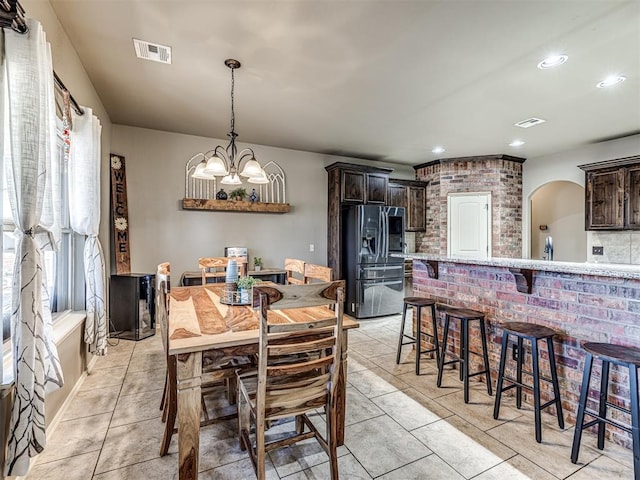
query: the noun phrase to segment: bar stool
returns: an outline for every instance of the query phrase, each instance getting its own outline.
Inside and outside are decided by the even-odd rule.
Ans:
[[[420,375],[420,358],[423,353],[435,352],[436,360],[438,367],[440,363],[439,352],[439,343],[437,331],[436,302],[432,299],[421,297],[405,297],[403,301],[403,312],[397,351],[396,365],[400,363],[401,349],[403,345],[407,345],[415,343],[416,353],[416,375]],[[404,333],[406,316],[408,306],[412,306],[416,310],[417,324],[417,333],[415,337]],[[427,332],[422,330],[422,307],[430,307],[431,311],[432,325],[432,333]],[[431,337],[434,348],[423,350],[421,348],[421,336]],[[411,340],[408,342],[403,342],[404,337]]]
[[[582,388],[579,402],[571,456],[572,463],[577,463],[582,433],[583,429],[597,424],[597,445],[600,450],[604,450],[605,424],[610,424],[632,434],[634,465],[634,476],[636,480],[640,479],[640,411],[638,393],[638,366],[640,366],[640,350],[635,348],[605,343],[597,343],[587,342],[581,346],[587,353],[585,361]],[[628,368],[630,388],[630,411],[607,401],[610,363]],[[586,409],[593,362],[594,357],[602,361],[601,383],[599,397],[599,408],[598,412]],[[632,424],[631,428],[606,418],[608,405],[631,415]],[[585,414],[595,419],[584,424]]]
[[[502,326],[503,330],[502,347],[499,370],[496,388],[496,397],[494,407],[494,419],[498,419],[502,392],[516,387],[516,408],[521,409],[522,388],[532,389],[534,398],[535,433],[537,443],[541,443],[541,410],[552,405],[556,406],[557,415],[559,427],[564,429],[564,424],[553,344],[553,337],[557,332],[545,326],[521,322],[505,322]],[[505,367],[508,348],[508,342],[510,334],[517,338],[517,355],[516,380],[505,375]],[[533,372],[523,372],[533,377],[533,385],[523,384],[522,378],[524,358],[525,351],[522,344],[525,339],[531,341],[532,357],[532,366]],[[551,378],[540,377],[538,340],[546,340],[549,359]],[[554,391],[554,398],[540,406],[540,379],[552,383]],[[502,387],[505,380],[512,384]]]
[[[460,378],[464,383],[464,402],[469,403],[469,378],[474,376],[483,374],[486,376],[487,390],[488,394],[492,396],[492,391],[487,347],[485,323],[485,313],[463,308],[458,308],[445,305],[438,306],[445,314],[445,323],[439,368],[437,382],[437,386],[441,387],[444,366],[448,364],[460,363]],[[453,351],[447,353],[447,343],[451,318],[460,320],[460,356],[456,355]],[[475,320],[479,321],[479,326],[482,345],[482,353],[474,352],[469,349],[469,322]],[[484,369],[473,373],[469,373],[469,353],[483,357]],[[446,355],[449,355],[454,360],[445,361]]]

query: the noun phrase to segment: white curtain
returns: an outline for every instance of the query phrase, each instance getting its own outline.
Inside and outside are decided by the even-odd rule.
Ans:
[[[86,292],[86,305],[87,315],[84,338],[92,353],[96,355],[105,355],[107,351],[107,334],[105,265],[103,251],[97,236],[100,222],[100,184],[101,126],[98,119],[89,107],[83,107],[84,115],[71,114],[73,127],[70,134],[69,185],[70,226],[75,232],[87,236],[84,249],[84,261]]]
[[[12,306],[12,337],[14,361],[15,396],[12,412],[6,470],[8,475],[26,475],[29,465],[29,458],[42,451],[46,442],[44,393],[62,386],[62,374],[52,334],[48,292],[44,283],[42,246],[55,247],[55,229],[48,228],[56,223],[51,195],[55,187],[52,183],[52,161],[56,146],[54,93],[50,47],[40,24],[32,19],[27,19],[29,33],[22,35],[5,28],[2,86],[3,104],[1,138],[4,166],[10,204],[16,228],[16,254]]]

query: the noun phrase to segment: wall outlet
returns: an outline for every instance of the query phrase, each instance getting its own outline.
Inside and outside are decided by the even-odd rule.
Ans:
[[[592,249],[592,255],[603,255],[604,246],[593,246]]]
[[[315,248],[314,244],[309,244],[309,252],[314,252]]]
[[[512,360],[517,361],[518,357],[518,351],[517,344],[512,344]]]

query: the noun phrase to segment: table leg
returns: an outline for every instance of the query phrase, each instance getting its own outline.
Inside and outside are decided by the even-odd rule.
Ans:
[[[199,436],[201,405],[202,352],[197,352],[177,355],[177,394],[178,438],[179,480],[196,480],[198,476],[199,450]]]
[[[343,330],[341,353],[341,365],[339,375],[337,379],[336,394],[337,399],[336,403],[337,409],[336,415],[337,433],[337,445],[339,446],[344,445],[346,412],[346,388],[347,366],[348,334],[348,330]]]

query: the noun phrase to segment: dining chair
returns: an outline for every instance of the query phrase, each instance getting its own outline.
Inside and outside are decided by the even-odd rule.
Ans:
[[[304,283],[307,284],[317,282],[329,282],[333,281],[333,272],[331,268],[314,264],[306,263],[304,267]]]
[[[299,285],[304,283],[304,273],[305,261],[296,259],[286,258],[284,262],[284,269],[286,272],[287,284]]]
[[[168,326],[169,314],[169,295],[170,287],[169,274],[170,270],[169,263],[158,265],[156,280],[156,318],[162,332],[162,341],[165,354],[167,369],[165,381],[165,387],[160,407],[163,412],[162,421],[166,423],[160,449],[160,457],[167,454],[173,434],[177,432],[176,426],[177,408],[177,365],[175,356],[169,354],[169,330]],[[253,356],[240,356],[227,359],[224,365],[220,366],[220,359],[215,357],[213,352],[203,352],[202,358],[203,368],[202,394],[201,401],[203,416],[201,427],[231,419],[236,417],[237,413],[210,418],[205,403],[205,396],[212,392],[213,387],[226,387],[227,400],[229,404],[235,404],[237,399],[235,374],[237,369],[256,366]],[[217,367],[211,367],[214,363]]]
[[[266,286],[254,287],[259,297],[259,313],[260,321],[258,369],[250,372],[238,373],[238,413],[240,444],[242,450],[248,450],[258,480],[265,480],[265,456],[268,451],[314,437],[329,456],[332,480],[338,480],[337,445],[337,403],[336,391],[340,362],[342,337],[344,281],[294,286]],[[337,305],[333,313],[327,312],[326,318],[314,321],[297,323],[268,323],[269,311],[273,309],[291,309],[315,306],[323,307],[329,304]],[[276,420],[295,417],[295,430],[268,443],[265,439],[266,426]],[[323,407],[326,414],[326,434],[322,435],[308,417],[307,413]],[[255,426],[255,440],[251,439],[251,419]]]
[[[223,282],[226,275],[226,271],[229,260],[235,260],[238,265],[238,272],[239,276],[245,276],[247,273],[247,257],[204,257],[199,259],[198,266],[202,273],[202,285],[206,285],[206,278],[215,278],[214,282],[221,278]]]

